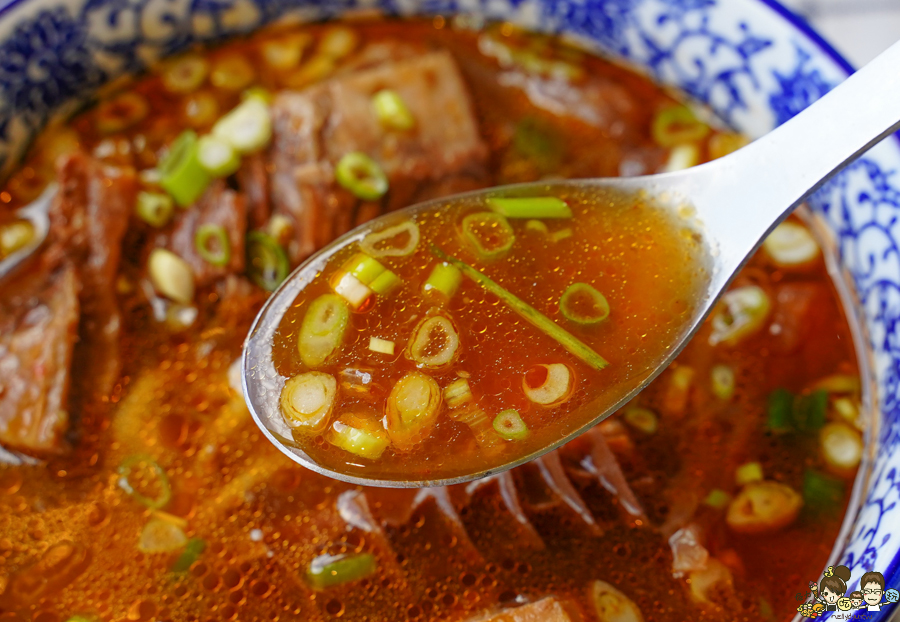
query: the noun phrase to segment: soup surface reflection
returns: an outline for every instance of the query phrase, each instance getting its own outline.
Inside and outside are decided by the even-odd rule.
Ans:
[[[849,330],[815,241],[798,219],[780,226],[742,272],[712,317],[672,367],[621,412],[560,450],[504,475],[457,487],[416,491],[356,488],[303,470],[270,445],[251,420],[234,380],[244,335],[269,292],[313,250],[376,215],[436,196],[497,184],[562,177],[633,175],[689,166],[730,152],[745,142],[737,135],[713,129],[688,108],[639,75],[548,38],[499,25],[475,29],[459,20],[436,18],[429,21],[356,21],[267,31],[216,49],[193,51],[103,94],[96,105],[41,135],[27,159],[0,190],[0,256],[28,244],[31,228],[14,214],[55,180],[50,236],[38,256],[0,291],[0,441],[6,466],[0,467],[0,614],[4,620],[472,620],[789,620],[810,577],[819,576],[835,540],[861,454],[860,387]],[[383,381],[388,373],[374,355],[367,369],[334,369],[335,388],[348,393]],[[640,305],[639,291],[616,303]]]

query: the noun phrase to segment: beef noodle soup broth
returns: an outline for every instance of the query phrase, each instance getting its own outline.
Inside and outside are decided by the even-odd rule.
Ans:
[[[569,445],[511,472],[467,485],[418,491],[357,488],[305,471],[272,447],[253,423],[239,392],[238,360],[246,331],[267,296],[299,262],[335,237],[385,212],[436,196],[503,183],[566,177],[632,175],[682,168],[726,154],[744,144],[741,136],[711,128],[686,106],[636,74],[556,41],[501,25],[474,30],[447,18],[428,21],[354,21],[266,32],[213,50],[193,50],[103,94],[94,106],[39,136],[29,157],[0,190],[0,256],[27,245],[34,231],[14,213],[55,181],[50,233],[40,252],[1,289],[0,302],[0,442],[6,450],[0,478],[0,614],[4,620],[420,620],[788,620],[796,611],[794,596],[826,564],[862,453],[859,380],[849,330],[814,239],[799,219],[780,225],[735,281],[722,303],[675,364],[621,411]],[[372,355],[328,371],[335,393],[353,396],[395,382],[376,341]],[[570,251],[580,238],[561,221],[516,222],[517,233]],[[404,346],[407,335],[370,335],[355,324],[364,309],[350,310],[352,340],[368,347],[372,336]],[[295,347],[282,361],[291,376],[308,370]],[[499,308],[500,298],[463,288],[481,306]],[[502,407],[487,388],[500,377],[481,384],[485,411]],[[596,305],[574,304],[571,313],[594,312]]]
[[[689,222],[634,194],[541,185],[526,196],[466,197],[376,223],[332,255],[288,307],[273,338],[273,361],[286,382],[274,415],[284,421],[297,445],[319,464],[338,472],[397,481],[432,481],[489,470],[536,453],[595,419],[656,369],[669,354],[670,342],[686,332],[704,298],[707,281],[704,241]],[[374,381],[351,382],[365,373]]]

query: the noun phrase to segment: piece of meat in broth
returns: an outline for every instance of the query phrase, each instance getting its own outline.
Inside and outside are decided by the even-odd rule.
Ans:
[[[291,218],[296,231],[287,251],[295,263],[349,229],[384,211],[396,209],[436,195],[477,188],[487,184],[487,148],[480,137],[469,94],[453,58],[446,52],[431,52],[412,58],[387,62],[362,71],[345,74],[305,90],[280,94],[273,103],[274,140],[270,152],[273,169],[271,189],[274,210]],[[344,154],[361,151],[377,161],[389,179],[390,189],[378,202],[361,202],[335,182],[334,169]],[[417,122],[409,132],[382,127],[371,104],[373,95],[384,88],[398,92]]]
[[[212,183],[195,205],[182,212],[165,246],[180,257],[191,267],[197,286],[202,287],[230,274],[243,273],[245,260],[245,237],[247,225],[247,217],[245,199],[236,192],[228,188],[222,180]],[[196,243],[196,236],[199,228],[208,224],[222,227],[228,240],[228,262],[220,267],[209,262],[200,255]],[[217,253],[218,249],[210,249]]]
[[[67,401],[69,386],[69,374],[79,317],[76,274],[72,267],[63,267],[45,280],[31,274],[8,285],[0,299],[0,443],[7,447],[28,451],[53,452],[63,448],[62,438],[68,424]]]
[[[80,338],[73,357],[79,372],[72,392],[86,401],[93,396],[103,397],[109,394],[120,373],[119,341],[121,321],[115,287],[122,251],[122,243],[135,203],[138,185],[134,170],[105,165],[81,152],[61,158],[58,167],[59,191],[50,211],[51,225],[49,247],[44,258],[45,263],[56,265],[65,260],[75,266],[80,284],[79,298],[81,307]]]
[[[248,222],[248,226],[252,229],[263,229],[267,223],[271,214],[271,206],[268,173],[266,169],[266,161],[263,155],[257,153],[245,157],[240,168],[236,174],[239,188],[245,199]]]

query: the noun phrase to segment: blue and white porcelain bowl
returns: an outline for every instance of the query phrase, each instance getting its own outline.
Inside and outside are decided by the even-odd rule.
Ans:
[[[586,45],[627,63],[709,105],[724,120],[751,136],[760,136],[802,110],[847,76],[853,69],[805,23],[771,0],[51,0],[13,0],[0,8],[0,170],[8,172],[35,133],[55,115],[70,111],[101,85],[121,74],[141,70],[147,63],[199,42],[218,41],[280,19],[317,20],[361,9],[375,9],[394,14],[472,14],[512,21],[533,29],[564,33]],[[811,202],[813,217],[833,246],[837,281],[846,280],[845,297],[849,316],[856,323],[861,365],[872,387],[867,403],[871,415],[868,458],[858,476],[855,495],[830,562],[848,565],[856,577],[871,569],[882,571],[889,587],[900,587],[900,582],[900,452],[900,178],[900,143],[893,137],[882,143],[821,190]],[[867,619],[886,619],[892,612],[889,608]]]

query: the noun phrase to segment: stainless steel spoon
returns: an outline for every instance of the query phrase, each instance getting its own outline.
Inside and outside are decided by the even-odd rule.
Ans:
[[[748,146],[724,158],[680,172],[634,178],[598,179],[516,186],[513,190],[518,196],[532,189],[536,196],[563,186],[577,187],[582,194],[606,188],[629,193],[643,192],[671,210],[691,205],[711,253],[713,263],[709,285],[699,309],[680,341],[671,345],[671,353],[653,373],[620,397],[615,406],[597,414],[588,424],[563,438],[556,438],[541,450],[489,470],[482,470],[451,479],[424,481],[392,481],[366,478],[334,471],[315,462],[295,443],[279,412],[278,399],[285,379],[278,374],[272,363],[272,338],[285,311],[337,250],[360,239],[372,224],[344,236],[307,260],[277,289],[260,312],[246,340],[243,358],[243,390],[251,413],[265,435],[290,458],[319,473],[358,484],[391,487],[429,487],[475,480],[516,466],[556,448],[603,420],[644,388],[675,358],[700,326],[739,269],[770,231],[808,196],[860,154],[900,127],[900,44],[896,44],[804,112]],[[418,205],[404,211],[411,214],[454,203],[452,198]],[[496,188],[481,193],[494,195],[505,190]]]

